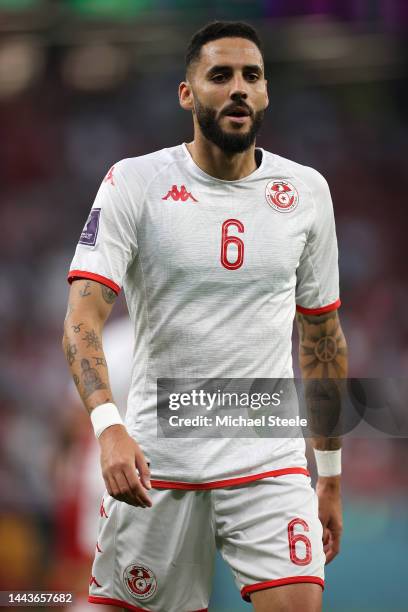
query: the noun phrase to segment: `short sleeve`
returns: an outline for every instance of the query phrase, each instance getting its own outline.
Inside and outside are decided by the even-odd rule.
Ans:
[[[298,312],[305,314],[322,314],[336,309],[340,306],[339,291],[338,252],[333,206],[329,188],[325,179],[318,173],[314,171],[312,187],[312,193],[314,208],[311,225],[308,234],[306,243],[297,268],[296,299],[296,308]]]
[[[111,168],[102,182],[80,237],[70,268],[68,276],[68,283],[77,278],[85,278],[97,281],[109,287],[117,293],[121,290],[127,270],[137,253],[136,212],[136,201],[142,191],[132,181],[132,191],[130,195],[122,169],[124,160]]]

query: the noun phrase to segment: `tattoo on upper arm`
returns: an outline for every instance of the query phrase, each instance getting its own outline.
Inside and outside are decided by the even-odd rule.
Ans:
[[[105,285],[101,285],[102,296],[103,296],[104,301],[108,304],[113,304],[117,296],[115,292],[111,289]]]
[[[339,378],[344,377],[347,372],[347,349],[336,310],[332,312],[318,316],[309,316],[298,313],[296,316],[299,330],[300,342],[300,351],[301,365],[304,372],[308,377]]]
[[[78,387],[78,386],[80,382],[80,380],[77,374],[74,374],[73,377],[74,382],[77,387]]]
[[[84,399],[88,398],[94,391],[103,389],[107,389],[107,385],[103,382],[97,370],[92,367],[88,359],[83,358],[81,361],[81,375],[82,381],[84,388]]]
[[[74,363],[75,359],[75,355],[77,354],[77,348],[76,344],[71,344],[68,340],[66,347],[66,357],[68,362],[70,366]]]
[[[87,331],[86,330],[85,335],[82,339],[87,343],[87,348],[91,347],[96,350],[100,350],[102,347],[102,345],[98,336],[93,329],[91,331]]]
[[[91,288],[91,283],[88,281],[86,281],[85,285],[79,290],[79,294],[82,298],[87,296],[91,295],[90,286]]]

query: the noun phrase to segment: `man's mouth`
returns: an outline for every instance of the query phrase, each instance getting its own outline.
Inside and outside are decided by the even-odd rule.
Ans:
[[[227,111],[223,113],[227,118],[236,123],[244,123],[250,118],[251,114],[247,108],[243,107],[236,107]]]

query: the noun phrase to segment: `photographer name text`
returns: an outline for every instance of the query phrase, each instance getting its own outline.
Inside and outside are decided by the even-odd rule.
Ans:
[[[172,415],[169,419],[169,426],[174,427],[240,427],[307,427],[308,423],[306,418],[302,418],[298,415],[292,418],[284,418],[273,415],[268,416],[264,415],[255,418],[249,417],[245,417],[241,415],[234,417],[230,415],[213,417],[200,415],[193,417],[180,417],[176,415]]]

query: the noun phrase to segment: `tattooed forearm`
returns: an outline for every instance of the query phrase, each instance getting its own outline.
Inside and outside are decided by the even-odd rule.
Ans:
[[[102,347],[100,340],[98,336],[93,329],[91,331],[87,331],[86,330],[85,335],[82,339],[86,342],[88,348],[92,347],[92,348],[96,350],[100,350]]]
[[[98,390],[107,389],[107,385],[103,382],[98,372],[95,368],[92,368],[90,363],[88,359],[83,358],[81,361],[81,377],[82,383],[84,387],[84,398],[88,398],[94,391]]]
[[[105,285],[101,285],[101,290],[103,299],[104,299],[107,304],[113,304],[117,296],[115,292],[111,289]]]
[[[341,413],[341,392],[342,384],[340,380],[347,376],[347,346],[336,310],[322,315],[311,316],[298,313],[296,317],[300,341],[299,354],[299,359],[302,376],[305,380],[305,396],[310,430],[314,438],[314,447],[323,450],[333,450],[341,447],[341,441],[339,437]]]

